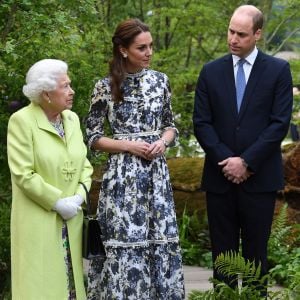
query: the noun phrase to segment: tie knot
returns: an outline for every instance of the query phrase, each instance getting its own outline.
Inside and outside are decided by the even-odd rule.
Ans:
[[[238,66],[243,66],[243,64],[247,61],[243,58],[241,58],[238,62]]]

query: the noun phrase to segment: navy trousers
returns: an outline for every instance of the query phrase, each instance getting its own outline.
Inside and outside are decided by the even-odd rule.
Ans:
[[[208,192],[206,194],[208,219],[212,250],[213,262],[219,254],[228,251],[232,251],[239,252],[240,242],[241,241],[242,256],[246,259],[251,261],[255,261],[256,265],[261,262],[261,276],[265,275],[268,271],[267,256],[267,248],[268,240],[270,236],[276,196],[276,192],[258,193],[250,193],[245,191],[241,185],[232,184],[230,190],[226,193],[221,194]],[[233,278],[225,278],[214,269],[214,278],[227,283],[233,288],[238,282]]]

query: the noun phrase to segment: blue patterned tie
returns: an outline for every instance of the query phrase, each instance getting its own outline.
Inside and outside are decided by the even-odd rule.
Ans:
[[[239,112],[242,101],[246,85],[245,73],[244,72],[243,66],[246,61],[246,60],[242,58],[238,62],[238,68],[236,78],[236,88],[237,106]]]

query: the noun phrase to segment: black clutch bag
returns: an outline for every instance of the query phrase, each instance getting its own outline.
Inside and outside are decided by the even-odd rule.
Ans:
[[[82,247],[82,255],[84,259],[90,260],[96,258],[105,257],[106,255],[104,246],[102,242],[100,225],[98,221],[95,217],[91,215],[89,194],[87,189],[85,185],[81,182],[79,182],[85,190],[86,194],[86,210],[84,210],[83,226]]]

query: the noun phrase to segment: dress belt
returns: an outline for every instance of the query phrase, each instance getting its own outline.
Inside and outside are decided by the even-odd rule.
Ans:
[[[133,133],[117,134],[115,134],[114,133],[113,138],[130,137],[142,137],[147,136],[160,135],[161,133],[161,131],[159,130],[155,131],[149,131]]]

